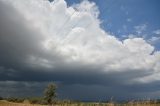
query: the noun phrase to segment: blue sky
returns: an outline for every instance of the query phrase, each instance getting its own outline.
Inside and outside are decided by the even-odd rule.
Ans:
[[[102,22],[101,27],[108,32],[109,32],[120,39],[122,39],[122,40],[127,37],[128,37],[128,35],[132,34],[136,35],[133,37],[142,37],[147,40],[151,39],[154,36],[160,36],[153,33],[153,32],[159,29],[160,29],[160,11],[159,13],[160,7],[160,1],[158,0],[88,0],[95,2],[98,7],[100,11],[100,15],[99,17]],[[81,2],[83,0],[66,0],[68,4],[69,5],[70,5]],[[157,42],[152,43],[152,45],[156,46],[155,50],[160,50],[160,47],[158,46],[160,42],[160,41],[155,41]],[[137,33],[136,26],[145,27],[140,33]]]

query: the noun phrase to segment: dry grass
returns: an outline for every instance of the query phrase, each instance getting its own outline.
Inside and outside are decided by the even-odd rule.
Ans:
[[[23,103],[17,103],[9,102],[5,100],[1,100],[0,102],[0,106],[47,106],[45,105],[39,105],[35,104]]]
[[[160,106],[160,104],[156,104],[144,103],[137,103],[133,102],[126,104],[120,104],[106,103],[84,103],[80,102],[80,103],[69,104],[63,103],[65,104],[55,105],[51,105],[54,106]],[[49,106],[47,105],[40,105],[36,104],[22,103],[16,103],[10,102],[3,100],[0,101],[0,106]]]

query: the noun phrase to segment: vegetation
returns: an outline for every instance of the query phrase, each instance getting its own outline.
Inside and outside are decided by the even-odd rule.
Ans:
[[[54,83],[50,83],[52,84],[49,84],[47,88],[45,89],[44,94],[44,101],[45,99],[48,104],[52,104],[53,100],[56,96],[56,85]]]
[[[3,97],[0,97],[0,100],[3,100]]]
[[[57,103],[51,106],[160,106],[160,104],[156,103],[150,103],[150,101],[136,102],[130,102],[121,104],[111,103],[100,103],[94,102],[96,103],[92,102],[93,103],[85,102],[69,102],[67,103],[62,101],[62,102]],[[4,100],[0,100],[0,106],[49,106],[47,105],[34,104],[26,103],[19,103],[9,102]]]
[[[47,104],[42,97],[31,97],[24,100],[28,100],[30,104]]]
[[[7,101],[11,102],[22,103],[24,100],[24,98],[20,98],[10,97],[11,98],[6,98]]]

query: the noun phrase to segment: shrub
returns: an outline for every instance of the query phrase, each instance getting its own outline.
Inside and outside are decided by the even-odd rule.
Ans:
[[[0,97],[0,100],[3,100],[3,97]]]
[[[57,88],[55,84],[53,83],[52,83],[48,85],[44,92],[44,100],[49,104],[50,104],[54,101],[53,100],[56,96],[56,88]]]
[[[6,101],[13,102],[22,103],[24,100],[24,98],[19,98],[11,97],[6,99],[8,100]]]

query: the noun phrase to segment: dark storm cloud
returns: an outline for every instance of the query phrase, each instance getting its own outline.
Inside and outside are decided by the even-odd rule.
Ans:
[[[58,97],[61,98],[66,99],[85,100],[93,100],[97,101],[106,100],[110,100],[113,96],[114,100],[123,100],[127,99],[133,100],[131,99],[151,98],[155,98],[158,96],[160,84],[157,82],[150,84],[143,84],[125,85],[112,85],[108,86],[98,85],[90,85],[72,84],[62,84],[58,82],[56,82],[58,86],[58,91],[57,89]],[[1,83],[0,81],[0,86],[1,96],[8,97],[13,96],[22,97],[38,96],[43,96],[43,92],[48,83],[51,83],[49,82],[37,82],[29,81],[31,82],[15,81],[2,81]]]
[[[39,42],[41,36],[40,35],[38,40],[36,37],[36,41],[34,37],[37,36],[38,33],[33,33],[35,32],[31,29],[27,27],[26,23],[23,22],[23,17],[18,14],[13,8],[6,5],[7,4],[0,3],[0,14],[1,12],[0,21],[0,25],[1,23],[0,30],[0,55],[0,63],[2,66],[15,68],[22,67],[26,64],[24,63],[26,62],[22,60],[25,60],[29,54],[37,53],[40,50],[35,48],[39,48],[39,47],[36,42]],[[24,65],[22,66],[20,65]]]
[[[153,73],[148,70],[144,72],[143,69],[133,69],[128,66],[124,66],[116,69],[104,68],[106,64],[111,64],[118,61],[114,61],[108,62],[108,61],[104,64],[98,64],[100,61],[96,61],[97,64],[88,64],[83,61],[74,61],[68,62],[67,59],[71,57],[60,54],[64,53],[65,55],[65,51],[58,52],[54,49],[60,48],[59,45],[50,44],[55,47],[51,51],[47,51],[43,46],[43,42],[46,38],[39,28],[35,28],[32,21],[26,19],[26,17],[12,6],[4,2],[0,1],[0,95],[5,96],[25,96],[40,95],[39,92],[42,92],[47,83],[52,81],[56,81],[59,87],[58,89],[59,97],[86,100],[96,100],[109,98],[113,96],[117,98],[127,98],[128,96],[135,97],[142,97],[148,95],[153,96],[154,92],[158,92],[160,87],[159,83],[155,81],[147,83],[133,82],[134,79],[140,78],[151,75]],[[114,39],[108,38],[111,40],[115,41],[116,45],[118,41]],[[91,60],[95,58],[93,54],[92,58],[88,58]],[[88,51],[82,51],[87,53],[90,52],[87,48]],[[102,61],[105,57],[106,56],[100,58]],[[112,55],[112,54],[108,57],[116,57]],[[93,45],[93,48],[97,46]],[[91,51],[92,53],[97,51]],[[77,47],[76,49],[81,49]],[[100,56],[98,54],[97,58]],[[123,67],[128,67],[124,69]],[[18,94],[17,92],[22,92]],[[103,53],[99,52],[103,55]]]
[[[52,81],[52,80],[56,81],[60,81],[64,83],[71,84],[92,84],[108,85],[112,85],[117,84],[117,85],[126,84],[130,82],[131,81],[125,79],[135,79],[135,76],[140,77],[146,76],[148,74],[140,73],[136,74],[135,71],[131,73],[132,72],[120,72],[112,73],[98,72],[96,71],[101,69],[99,68],[78,67],[73,68],[75,69],[65,68],[61,68],[49,70],[42,70],[24,69],[18,70],[8,69],[1,68],[1,75],[0,79],[1,81],[6,80],[25,81]],[[92,71],[93,73],[91,74],[90,72]],[[139,71],[138,69],[137,73]]]

